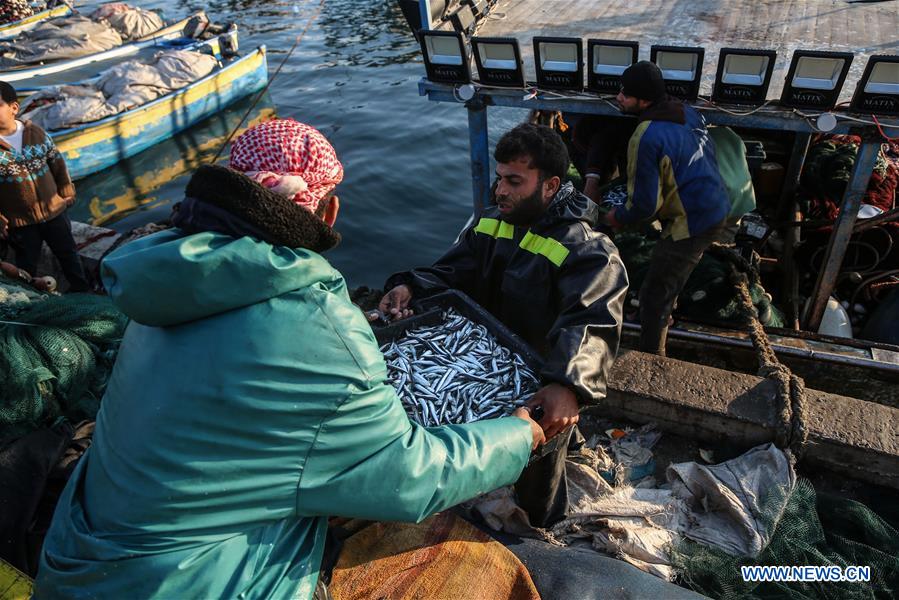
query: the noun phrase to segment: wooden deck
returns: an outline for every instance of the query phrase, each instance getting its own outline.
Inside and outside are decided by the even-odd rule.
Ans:
[[[840,100],[849,100],[870,54],[899,54],[899,0],[880,2],[848,2],[844,0],[677,0],[670,2],[643,0],[500,0],[486,20],[479,25],[477,35],[519,38],[527,79],[535,80],[532,37],[544,35],[629,40],[640,42],[640,59],[649,59],[650,45],[663,44],[705,47],[704,73],[701,94],[710,94],[720,47],[775,49],[778,55],[768,97],[778,99],[794,49],[846,51],[856,53]]]

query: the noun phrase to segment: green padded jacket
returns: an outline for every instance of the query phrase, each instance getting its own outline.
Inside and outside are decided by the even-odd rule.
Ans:
[[[133,320],[127,328],[98,418],[93,445],[79,463],[60,500],[41,555],[34,597],[105,598],[311,598],[318,577],[328,516],[414,521],[517,479],[530,454],[531,431],[527,421],[513,417],[470,424],[426,429],[410,422],[386,377],[386,366],[367,321],[349,299],[343,278],[319,253],[214,233],[188,234],[176,228],[123,245],[103,262],[103,280],[117,306]]]

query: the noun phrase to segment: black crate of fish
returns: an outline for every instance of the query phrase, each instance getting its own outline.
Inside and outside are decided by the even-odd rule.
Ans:
[[[416,305],[416,316],[376,330],[376,335],[384,355],[389,377],[411,419],[425,426],[463,423],[503,416],[527,402],[539,387],[538,373],[541,360],[521,339],[462,293],[451,290],[428,298]]]

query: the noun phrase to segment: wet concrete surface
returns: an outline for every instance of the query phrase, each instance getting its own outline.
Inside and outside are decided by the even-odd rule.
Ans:
[[[773,441],[778,427],[779,402],[774,382],[756,377],[625,350],[616,360],[609,383],[609,395],[604,403],[610,415],[640,422],[657,422],[661,429],[706,442],[731,443],[747,446]],[[810,435],[804,458],[810,462],[867,481],[899,489],[899,409],[814,390],[806,390],[805,421]]]
[[[843,365],[836,366],[826,362],[802,358],[780,356],[781,361],[795,374],[805,380],[807,386],[813,389],[840,395],[848,396],[899,408],[899,380],[866,368]],[[669,337],[667,352],[669,357],[680,360],[745,374],[755,374],[759,367],[754,350],[716,346],[694,341],[689,342]],[[625,331],[622,337],[622,348],[636,349],[638,337],[635,333]]]

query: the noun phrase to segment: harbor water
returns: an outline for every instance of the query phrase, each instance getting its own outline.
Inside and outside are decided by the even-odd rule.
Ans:
[[[152,0],[134,3],[142,7],[161,10],[167,19],[181,18],[201,8],[217,23],[232,21],[239,25],[241,50],[267,45],[270,79],[310,20],[310,27],[265,94],[253,107],[254,95],[168,141],[77,183],[77,202],[71,217],[123,231],[168,217],[172,205],[181,199],[191,171],[211,159],[249,110],[246,122],[257,122],[275,115],[297,119],[319,128],[333,143],[345,168],[345,181],[336,189],[342,204],[337,226],[344,238],[339,246],[327,254],[330,261],[346,278],[349,285],[380,287],[389,273],[433,261],[450,245],[471,214],[472,202],[466,110],[460,105],[429,102],[418,94],[418,82],[424,74],[419,48],[393,0],[362,2],[355,0],[299,0],[295,2],[252,0],[215,0],[211,2]],[[492,140],[526,116],[521,110],[492,110],[490,114]],[[78,4],[86,12],[99,3]]]

